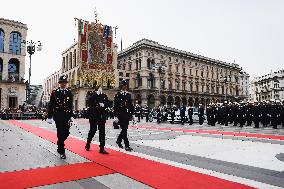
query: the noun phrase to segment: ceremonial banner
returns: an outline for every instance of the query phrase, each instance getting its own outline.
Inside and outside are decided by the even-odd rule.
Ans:
[[[114,86],[115,82],[114,70],[113,63],[113,32],[111,26],[103,25],[99,23],[91,23],[79,19],[78,28],[79,41],[78,42],[80,52],[81,68],[81,78],[85,84],[89,85],[93,83],[101,83],[105,86]]]

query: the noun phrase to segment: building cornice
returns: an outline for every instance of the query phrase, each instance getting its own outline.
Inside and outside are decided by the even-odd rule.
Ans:
[[[71,49],[75,47],[78,43],[79,42],[74,42],[71,46],[62,52],[62,55],[69,51]]]
[[[13,27],[17,27],[23,29],[28,30],[27,25],[17,21],[5,19],[4,18],[0,18],[0,25],[8,25]]]

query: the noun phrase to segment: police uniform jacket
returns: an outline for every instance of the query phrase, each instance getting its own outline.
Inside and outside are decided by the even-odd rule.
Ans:
[[[114,102],[114,112],[115,116],[117,116],[120,122],[126,121],[126,122],[130,121],[131,118],[134,113],[134,107],[132,103],[131,94],[127,92],[120,91],[115,95]]]
[[[48,110],[48,117],[50,120],[53,116],[54,121],[57,122],[64,122],[69,121],[72,116],[73,116],[73,106],[72,104],[73,100],[73,96],[70,90],[68,89],[62,89],[58,88],[51,93],[49,105]]]
[[[89,99],[88,100],[88,107],[89,105],[88,111],[88,115],[90,120],[99,121],[105,121],[107,118],[107,111],[109,102],[108,99],[107,95],[103,93],[99,94],[97,92],[93,92]],[[100,103],[103,103],[104,105],[102,108],[100,105]]]

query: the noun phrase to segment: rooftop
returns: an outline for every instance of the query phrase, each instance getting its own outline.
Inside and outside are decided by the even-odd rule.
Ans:
[[[239,68],[239,65],[234,63],[229,63],[211,58],[210,58],[200,55],[185,51],[174,48],[159,44],[158,42],[144,38],[134,43],[133,44],[133,45],[119,52],[118,55],[119,56],[129,52],[141,46],[148,46],[161,49],[175,53],[178,53],[188,57],[190,57],[194,59],[200,59],[207,62],[222,64],[225,66],[236,67],[234,68]]]

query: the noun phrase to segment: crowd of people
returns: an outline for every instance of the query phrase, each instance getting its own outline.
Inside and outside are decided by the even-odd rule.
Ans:
[[[0,119],[4,120],[11,119],[25,119],[38,118],[38,119],[42,118],[46,111],[46,108],[40,108],[30,104],[24,103],[23,105],[19,105],[19,107],[15,108],[0,109]]]

